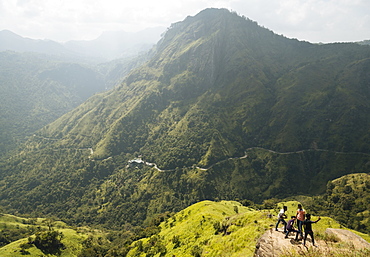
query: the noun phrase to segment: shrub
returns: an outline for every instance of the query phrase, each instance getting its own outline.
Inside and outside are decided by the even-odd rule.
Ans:
[[[55,253],[59,253],[60,251],[64,246],[61,242],[64,233],[53,230],[49,230],[51,231],[40,232],[36,233],[36,235],[35,239],[32,243],[38,248],[43,251],[43,252],[52,254]]]

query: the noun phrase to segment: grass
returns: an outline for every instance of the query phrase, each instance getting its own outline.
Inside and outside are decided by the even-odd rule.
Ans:
[[[8,244],[0,248],[0,256],[3,257],[30,256],[43,256],[74,257],[78,255],[82,248],[82,243],[88,236],[88,232],[79,229],[78,231],[68,227],[64,222],[58,221],[51,221],[47,219],[39,218],[34,218],[30,219],[17,217],[13,215],[4,214],[0,214],[0,230],[7,229],[11,229],[15,231],[22,228],[26,228],[32,231],[49,230],[48,224],[52,225],[53,229],[63,233],[63,238],[61,241],[65,247],[58,255],[49,254],[47,255],[33,245],[28,243],[28,236]],[[21,244],[25,244],[27,247],[22,254]],[[32,234],[29,236],[35,238]]]
[[[21,245],[28,242],[28,238],[21,239],[11,243],[1,248],[0,249],[0,257],[17,257],[25,255],[28,256],[46,256],[50,257],[54,256],[63,257],[75,257],[81,251],[82,247],[82,241],[88,237],[86,235],[78,234],[75,230],[69,229],[61,229],[57,231],[63,232],[64,238],[61,240],[65,247],[65,249],[61,251],[60,255],[47,254],[49,255],[44,254],[41,250],[33,246],[25,250],[26,254],[21,254]]]
[[[258,211],[242,206],[239,202],[229,201],[214,202],[210,201],[202,201],[191,206],[179,212],[172,218],[161,224],[162,229],[159,235],[162,239],[162,243],[166,246],[166,256],[197,256],[197,253],[203,256],[251,256],[254,252],[257,239],[274,223],[274,219],[270,218],[269,211]],[[127,256],[140,256],[135,248]],[[218,227],[228,228],[224,231],[218,231]],[[144,239],[141,244],[146,245],[148,239]],[[214,226],[219,222],[220,226]]]
[[[132,244],[132,249],[127,256],[145,256],[150,252],[155,256],[176,256],[189,257],[196,256],[209,257],[213,256],[222,257],[238,257],[253,256],[257,241],[265,231],[275,226],[277,212],[283,205],[288,206],[288,216],[294,216],[298,202],[292,201],[279,203],[278,208],[271,210],[256,210],[242,206],[239,202],[229,201],[214,202],[210,201],[202,201],[191,206],[179,212],[169,219],[161,224],[161,232],[156,236],[140,240],[140,245],[136,242]],[[322,219],[317,223],[313,225],[314,232],[317,240],[323,240],[326,244],[332,246],[328,249],[319,249],[309,246],[306,250],[298,246],[283,256],[366,256],[370,252],[367,250],[356,250],[349,244],[341,241],[335,236],[327,235],[325,232],[326,228],[344,228],[338,223],[332,219],[327,217],[321,217]],[[368,235],[350,230],[368,241],[370,240]],[[153,244],[153,237],[161,245],[162,255],[159,251],[158,245]],[[317,217],[314,216],[311,218],[316,221]]]
[[[278,204],[277,208],[269,210],[257,210],[243,206],[239,202],[231,201],[222,201],[218,202],[208,201],[201,201],[177,213],[172,217],[160,224],[161,232],[157,235],[136,241],[132,244],[132,248],[127,257],[137,256],[141,257],[148,256],[174,256],[191,257],[195,256],[210,257],[238,257],[253,256],[257,241],[265,231],[275,226],[277,212],[284,205],[288,207],[287,217],[294,215],[298,202],[294,201],[282,202]],[[343,242],[336,237],[325,233],[326,228],[344,228],[332,218],[322,217],[320,221],[313,225],[316,240],[320,241],[320,248],[315,248],[308,244],[306,249],[301,246],[295,246],[288,252],[284,253],[282,257],[307,256],[319,257],[354,256],[370,256],[370,249],[356,250],[351,243]],[[72,229],[62,222],[53,222],[53,227],[64,234],[62,241],[66,248],[57,256],[64,257],[77,256],[82,248],[82,242],[91,232],[88,228]],[[0,229],[13,227],[36,226],[47,229],[48,219],[25,219],[10,215],[0,215]],[[22,256],[20,245],[29,242],[26,237],[0,248],[0,257]],[[45,256],[43,252],[33,246],[25,250],[29,256]],[[370,236],[356,231],[351,231],[370,242]],[[95,236],[102,232],[94,231]],[[314,215],[313,220],[318,219]]]

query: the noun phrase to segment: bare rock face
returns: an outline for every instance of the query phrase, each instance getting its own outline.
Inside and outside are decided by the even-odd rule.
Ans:
[[[291,233],[288,239],[285,239],[285,234],[280,231],[276,231],[273,229],[266,231],[259,239],[256,246],[254,257],[278,257],[282,255],[293,254],[307,256],[308,252],[317,256],[329,257],[330,256],[351,256],[352,253],[355,256],[369,256],[370,250],[370,244],[362,238],[348,230],[327,228],[325,232],[328,235],[333,235],[336,239],[336,241],[326,241],[315,235],[315,246],[312,245],[311,237],[307,238],[306,246],[301,245],[303,240],[295,241],[295,233]],[[355,251],[357,255],[354,254]]]
[[[288,239],[284,239],[285,235],[282,231],[275,231],[274,229],[270,229],[263,234],[258,241],[256,246],[255,257],[274,257],[279,256],[287,252],[290,252],[293,246],[296,250],[300,251],[302,247],[300,243],[294,240],[296,234],[292,232]]]
[[[327,233],[329,235],[334,235],[344,242],[348,242],[352,243],[355,249],[362,249],[362,248],[366,249],[370,249],[370,243],[369,243],[359,236],[350,231],[342,229],[337,229],[329,228],[324,232]]]

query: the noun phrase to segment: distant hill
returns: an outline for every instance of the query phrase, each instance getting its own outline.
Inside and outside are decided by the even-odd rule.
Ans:
[[[201,200],[224,200],[246,199],[259,202],[272,197],[282,198],[294,195],[324,193],[328,181],[350,173],[367,173],[370,156],[369,130],[370,126],[369,76],[370,72],[370,47],[356,44],[338,44],[316,45],[280,36],[250,20],[225,9],[207,9],[192,17],[187,17],[184,21],[172,24],[151,52],[150,59],[129,73],[121,84],[109,91],[96,94],[79,106],[38,131],[17,154],[1,162],[0,185],[0,204],[10,212],[31,213],[51,213],[76,224],[100,224],[110,228],[122,228],[125,224],[140,225],[148,223],[154,215],[168,211],[179,211]],[[135,158],[142,158],[140,162],[127,165]]]
[[[25,137],[30,135],[36,131],[78,105],[95,93],[103,91],[105,87],[103,76],[91,68],[75,63],[65,63],[49,56],[32,53],[18,53],[8,51],[4,52],[0,52],[0,88],[1,94],[0,109],[2,114],[0,118],[0,153],[4,153],[12,149],[19,143],[25,141]]]
[[[368,203],[370,199],[370,175],[367,173],[359,173],[355,174],[349,174],[328,182],[326,192],[325,194],[308,199],[306,203],[312,209],[318,212],[332,217],[345,226],[370,234],[370,214],[368,206]]]
[[[74,59],[76,61],[84,61],[103,62],[122,58],[133,57],[149,50],[160,39],[160,35],[164,32],[165,28],[159,27],[155,28],[149,28],[135,33],[121,31],[113,32],[106,32],[96,39],[87,41],[69,41],[65,43],[60,43],[49,40],[38,40],[22,37],[8,30],[0,31],[0,51],[30,52],[39,53],[57,56],[64,58]]]
[[[129,71],[142,63],[148,58],[147,54],[113,61],[96,65],[88,65],[78,62],[74,59],[63,58],[37,53],[20,53],[9,51],[0,52],[0,109],[2,114],[0,118],[0,154],[4,154],[17,147],[36,131],[77,106],[94,94],[112,88],[120,83],[124,77]]]
[[[33,52],[47,54],[61,56],[66,55],[70,56],[74,54],[58,43],[50,40],[36,40],[22,37],[8,30],[2,30],[0,33],[0,52],[10,50],[8,51],[25,52]]]
[[[359,44],[364,45],[370,45],[370,40],[366,40],[358,42]]]
[[[132,69],[145,62],[149,55],[144,45],[152,45],[155,35],[160,32],[156,30],[147,31],[147,37],[139,33],[134,37],[129,33],[117,33],[102,37],[96,41],[74,42],[78,45],[82,44],[80,49],[68,49],[62,44],[48,40],[36,40],[22,37],[10,31],[4,30],[0,32],[0,58],[1,76],[0,80],[1,100],[0,109],[3,114],[0,118],[0,153],[4,154],[15,148],[34,132],[80,104],[89,97],[95,93],[110,89],[120,83],[125,75]],[[111,44],[119,45],[126,40],[127,44],[122,44],[120,48],[112,48]],[[128,48],[135,48],[137,43],[142,52],[140,54],[138,49],[134,50]],[[103,49],[109,49],[110,57],[106,53]],[[106,60],[116,58],[109,62],[98,62]],[[132,51],[129,53],[122,54],[124,51]],[[83,44],[89,44],[89,48]],[[122,56],[126,58],[117,58]]]

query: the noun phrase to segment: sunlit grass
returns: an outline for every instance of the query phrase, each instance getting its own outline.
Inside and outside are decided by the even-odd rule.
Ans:
[[[4,214],[0,214],[0,230],[6,229],[31,228],[33,227],[39,229],[46,230],[50,229],[48,225],[52,225],[52,229],[56,230],[63,233],[63,237],[61,241],[64,245],[63,249],[58,257],[63,257],[76,256],[82,249],[82,243],[88,236],[86,231],[82,233],[71,228],[67,228],[67,226],[64,222],[58,221],[51,221],[47,219],[43,218],[22,218],[12,215]],[[32,244],[27,244],[29,240],[27,236],[27,238],[23,238],[6,245],[0,248],[0,257],[27,256],[57,256],[50,254],[46,255],[46,254]],[[21,245],[24,244],[29,248],[24,249],[23,255]],[[34,235],[30,235],[29,238],[34,238]]]
[[[161,231],[157,239],[165,250],[164,256],[232,256],[253,256],[257,241],[267,229],[274,228],[276,221],[276,216],[278,209],[284,205],[288,207],[287,215],[292,216],[296,212],[297,201],[291,201],[279,203],[278,208],[271,210],[256,210],[243,206],[239,202],[229,201],[214,202],[210,201],[202,201],[191,206],[179,212],[169,219],[161,224]],[[283,256],[297,256],[301,254],[304,256],[351,256],[347,254],[351,248],[351,245],[346,244],[334,236],[329,235],[324,232],[328,228],[343,228],[340,224],[328,217],[323,217],[320,221],[313,225],[316,238],[326,244],[331,246],[330,250],[317,249],[310,247],[306,248],[298,247]],[[144,252],[155,248],[149,244],[149,238],[141,240],[140,245],[142,249],[138,249],[137,241],[131,245],[135,248],[126,256],[145,256]],[[356,250],[354,256],[361,256],[361,254],[367,254],[366,250]],[[368,240],[368,235],[353,231],[355,233]],[[318,216],[313,216],[312,219],[316,220]],[[160,256],[158,251],[154,256]]]

